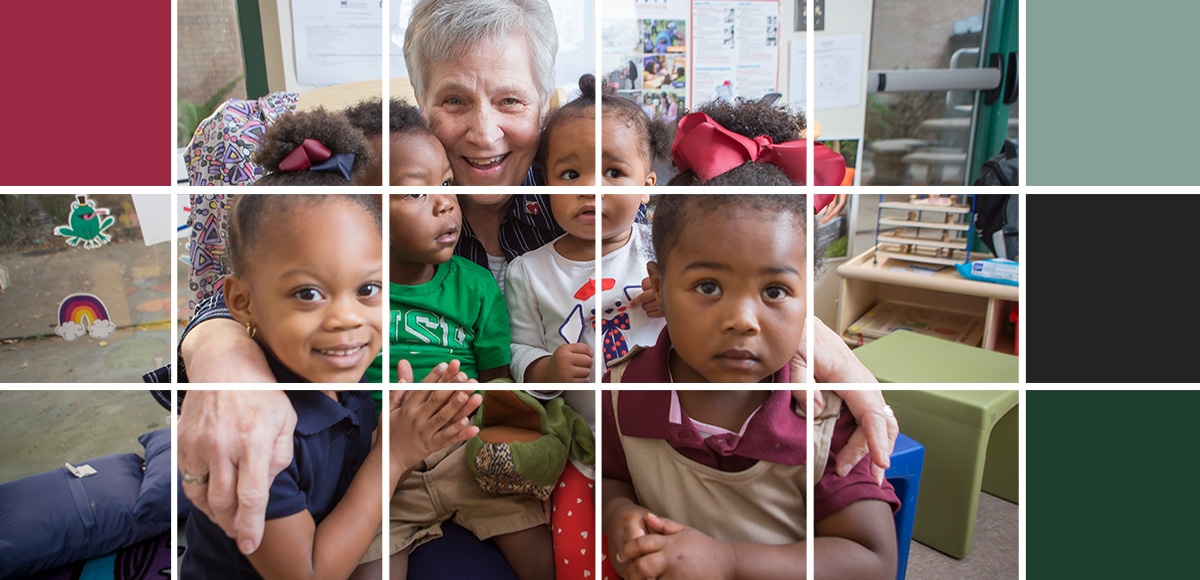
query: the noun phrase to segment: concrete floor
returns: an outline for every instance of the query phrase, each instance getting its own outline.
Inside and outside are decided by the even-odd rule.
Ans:
[[[962,560],[947,556],[914,540],[911,545],[906,579],[911,580],[949,580],[970,579],[975,580],[1014,579],[1019,577],[1019,506],[986,493],[981,493],[973,547],[970,553]]]
[[[144,455],[144,450],[137,440],[140,434],[167,426],[168,411],[159,406],[148,391],[52,391],[0,390],[0,483],[60,468],[67,462],[75,463],[103,455],[128,452]]]

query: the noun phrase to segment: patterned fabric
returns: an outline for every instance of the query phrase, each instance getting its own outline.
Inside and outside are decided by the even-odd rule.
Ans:
[[[544,501],[550,498],[551,493],[554,489],[554,485],[539,486],[519,474],[515,465],[511,447],[508,443],[483,443],[474,459],[477,472],[477,480],[485,491],[495,494],[531,494],[538,499]]]
[[[22,580],[116,580],[158,580],[170,578],[171,566],[174,551],[171,546],[170,534],[164,534],[132,545],[110,554],[44,571],[27,577]]]
[[[252,184],[262,176],[263,170],[252,163],[250,159],[267,128],[280,116],[295,110],[299,94],[280,92],[270,94],[255,100],[230,99],[199,125],[185,153],[185,159],[190,185],[236,186]]]
[[[595,578],[593,550],[594,540],[590,535],[596,533],[594,480],[584,473],[572,462],[568,462],[552,498],[552,524],[556,571],[555,578],[561,580]],[[619,577],[614,574],[611,578],[615,580]]]
[[[628,354],[629,349],[622,330],[630,330],[631,326],[628,313],[623,312],[610,319],[602,319],[603,345],[603,351],[606,367],[610,365],[613,361]],[[595,322],[593,317],[592,323],[593,327]]]
[[[228,240],[227,225],[232,210],[233,194],[191,194],[191,211],[188,218],[190,267],[188,309],[193,314],[200,302],[208,298],[221,293],[222,282],[227,272],[226,262],[228,254],[227,244]]]

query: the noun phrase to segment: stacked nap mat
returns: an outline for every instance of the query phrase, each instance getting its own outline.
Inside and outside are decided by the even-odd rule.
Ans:
[[[68,564],[105,556],[169,532],[171,516],[171,445],[169,427],[143,434],[139,439],[145,449],[145,460],[133,453],[109,455],[77,463],[90,465],[97,473],[86,477],[76,477],[65,467],[0,485],[0,579],[24,576]]]

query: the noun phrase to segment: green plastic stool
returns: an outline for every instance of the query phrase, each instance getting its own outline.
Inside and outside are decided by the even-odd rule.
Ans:
[[[907,331],[896,331],[855,349],[854,354],[871,372],[879,382],[898,383],[1019,383],[1019,359],[1011,355],[968,346]]]
[[[884,393],[887,402],[894,410],[903,432],[925,446],[926,456],[913,533],[913,539],[956,558],[964,558],[972,548],[980,489],[1019,504],[1018,391],[889,390]]]

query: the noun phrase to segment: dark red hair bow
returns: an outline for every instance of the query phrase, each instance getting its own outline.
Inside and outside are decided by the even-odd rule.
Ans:
[[[775,144],[768,136],[759,136],[752,139],[726,129],[705,113],[692,113],[680,119],[672,148],[673,161],[681,171],[689,169],[705,182],[749,161],[769,163],[778,167],[795,183],[804,184],[806,180],[806,158],[807,138]],[[845,160],[841,155],[819,144],[814,144],[814,185],[840,185],[845,175]]]
[[[305,170],[340,173],[349,181],[356,154],[349,153],[333,155],[329,149],[316,139],[307,138],[280,162],[279,167],[281,172],[292,172]]]

